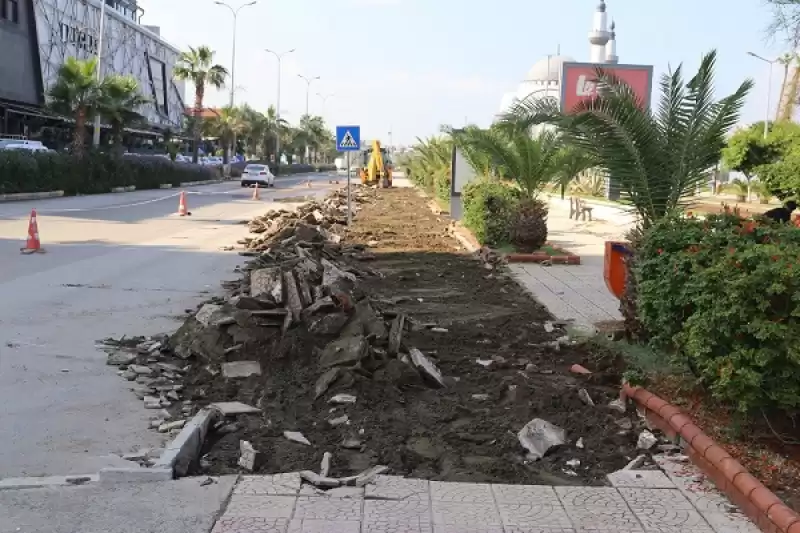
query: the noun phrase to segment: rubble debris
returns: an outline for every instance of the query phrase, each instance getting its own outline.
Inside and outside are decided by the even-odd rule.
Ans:
[[[261,455],[252,445],[249,441],[241,440],[240,443],[240,457],[237,464],[244,469],[251,472],[257,468],[260,461]]]
[[[353,404],[357,402],[357,397],[353,395],[349,394],[337,394],[329,399],[327,403],[336,404]]]
[[[608,407],[622,414],[625,414],[627,410],[627,403],[624,399],[620,398],[612,401],[608,404]]]
[[[334,488],[338,487],[343,483],[338,479],[326,477],[311,471],[306,470],[299,473],[301,478],[305,481],[319,488]]]
[[[349,422],[349,416],[347,415],[343,415],[335,418],[328,419],[328,424],[329,424],[334,427],[337,426],[341,425],[346,424]]]
[[[585,447],[584,439],[583,438],[579,438],[576,442],[575,446],[579,449],[584,449]]]
[[[321,369],[326,369],[338,366],[352,366],[358,364],[366,355],[369,348],[369,345],[364,336],[360,335],[359,336],[340,338],[328,344],[321,354],[319,361],[319,365]]]
[[[363,444],[361,440],[357,439],[346,439],[341,443],[342,448],[353,450],[357,450],[362,448]]]
[[[324,452],[323,457],[321,463],[320,472],[320,476],[324,478],[328,477],[330,471],[332,458],[332,454],[329,452]]]
[[[128,369],[138,375],[149,375],[153,373],[153,371],[150,367],[141,365],[137,365],[133,364],[128,367]]]
[[[577,459],[574,459],[570,460],[565,463],[568,467],[572,468],[576,468],[580,466],[581,465],[581,461]]]
[[[399,352],[402,340],[403,329],[405,328],[406,316],[402,313],[397,315],[392,322],[389,334],[389,340],[387,350],[387,355],[392,356],[396,356]]]
[[[544,330],[548,333],[552,333],[555,331],[555,327],[552,321],[546,321],[543,325]]]
[[[551,448],[565,444],[566,440],[566,432],[562,429],[542,419],[533,419],[520,430],[518,437],[520,444],[529,451],[528,459],[538,460],[544,457]]]
[[[593,373],[581,365],[577,364],[575,364],[570,368],[570,372],[577,374],[588,375]]]
[[[645,463],[647,459],[647,455],[640,455],[626,465],[622,470],[637,470],[641,468]]]
[[[185,420],[178,420],[171,422],[166,422],[162,424],[158,427],[158,431],[162,433],[166,433],[176,429],[182,429],[186,422]]]
[[[260,413],[261,409],[239,402],[218,402],[210,404],[210,407],[220,412],[224,416],[231,416],[243,414],[249,414]]]
[[[637,443],[637,448],[645,450],[649,450],[655,446],[658,442],[658,440],[650,431],[644,430],[639,436]]]
[[[422,374],[426,378],[434,383],[439,387],[445,387],[445,381],[438,367],[426,356],[419,350],[415,348],[410,348],[409,353],[412,363]]]
[[[373,482],[376,477],[380,475],[384,474],[389,471],[389,466],[379,465],[366,470],[362,472],[356,476],[353,484],[357,487],[363,487]]]
[[[111,366],[115,366],[126,367],[136,361],[136,355],[132,353],[120,351],[118,352],[114,352],[108,355],[107,364]]]
[[[311,443],[301,432],[284,431],[284,437],[291,441],[306,445],[311,447]]]
[[[583,388],[578,391],[578,395],[581,400],[582,401],[587,405],[592,406],[596,405],[586,389]]]
[[[233,379],[234,378],[246,378],[254,375],[261,376],[261,367],[259,362],[255,361],[236,361],[234,362],[227,362],[222,364],[222,373],[225,378]]]

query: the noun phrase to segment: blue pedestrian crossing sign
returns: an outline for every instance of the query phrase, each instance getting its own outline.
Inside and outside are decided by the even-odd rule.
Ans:
[[[336,149],[341,152],[354,151],[358,151],[360,148],[360,126],[336,126]]]

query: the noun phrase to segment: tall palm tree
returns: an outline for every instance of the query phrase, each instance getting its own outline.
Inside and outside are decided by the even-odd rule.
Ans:
[[[213,64],[214,52],[206,46],[201,46],[197,48],[190,47],[188,52],[182,52],[174,71],[175,77],[180,80],[190,81],[195,86],[195,99],[193,128],[194,146],[193,161],[197,163],[199,156],[199,147],[201,135],[203,104],[206,87],[209,85],[218,89],[224,87],[229,72],[222,66],[218,64]]]
[[[143,96],[140,91],[138,82],[134,77],[113,74],[106,77],[101,84],[102,98],[99,107],[100,113],[111,123],[113,143],[115,151],[121,151],[122,133],[126,126],[141,120],[143,116],[137,111],[139,107],[149,102],[149,99]]]
[[[319,149],[322,145],[326,130],[323,118],[318,116],[303,115],[300,120],[299,127],[305,134],[305,138],[311,159],[311,162],[317,162]]]
[[[56,81],[49,91],[49,105],[56,113],[74,118],[75,123],[72,146],[74,153],[79,156],[83,154],[85,146],[86,124],[96,115],[103,93],[100,84],[97,79],[97,60],[94,58],[83,61],[69,56],[59,69]]]
[[[568,113],[561,113],[552,99],[537,101],[529,99],[516,104],[502,119],[504,127],[513,131],[527,131],[536,124],[549,123],[557,125],[570,143],[582,148],[596,160],[598,166],[618,184],[625,200],[631,204],[645,229],[657,220],[683,207],[687,198],[706,178],[709,169],[717,165],[728,132],[737,122],[746,97],[753,86],[752,80],[746,80],[731,94],[719,100],[714,100],[714,74],[717,58],[716,50],[703,57],[698,71],[688,82],[684,81],[682,66],[662,76],[660,105],[656,111],[646,109],[635,92],[625,82],[600,67],[595,73],[602,88],[600,97],[583,101]]]

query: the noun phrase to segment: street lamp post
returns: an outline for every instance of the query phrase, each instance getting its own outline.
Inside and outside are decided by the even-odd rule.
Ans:
[[[771,104],[772,80],[773,76],[773,69],[774,65],[779,59],[770,60],[752,52],[747,52],[748,55],[767,63],[770,65],[768,83],[767,102],[764,125],[764,130],[763,134],[765,139],[767,138],[768,134],[769,121]]]
[[[253,0],[240,6],[235,9],[228,4],[220,0],[216,0],[215,4],[228,8],[231,12],[233,16],[232,56],[231,73],[230,107],[233,107],[235,103],[235,78],[236,56],[237,28],[238,14],[240,10],[246,7],[255,5],[258,0]]]
[[[99,31],[97,57],[97,65],[96,74],[98,83],[102,81],[102,57],[104,41],[103,37],[104,33],[106,2],[103,0],[101,3],[100,12]],[[100,140],[101,119],[100,114],[96,112],[94,120],[93,143],[95,147],[99,146]]]
[[[278,53],[270,49],[265,49],[265,51],[274,55],[277,61],[278,66],[277,85],[276,122],[277,120],[276,129],[276,136],[275,151],[276,163],[278,172],[281,164],[280,155],[281,142],[280,139],[280,118],[281,112],[280,108],[281,88],[281,62],[283,57],[288,54],[292,53],[296,50],[294,48],[280,53]]]
[[[309,101],[310,87],[314,80],[320,80],[320,76],[318,76],[311,78],[298,74],[298,76],[305,81],[307,85],[306,98],[306,109],[305,113],[307,117],[309,113]]]
[[[318,96],[321,98],[322,102],[322,112],[321,114],[324,119],[325,109],[326,103],[329,98],[336,95],[333,93],[329,93],[331,94],[324,95],[321,93],[317,93],[317,97]]]

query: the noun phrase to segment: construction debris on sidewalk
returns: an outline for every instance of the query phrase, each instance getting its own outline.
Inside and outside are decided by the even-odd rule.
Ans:
[[[227,295],[204,303],[167,342],[143,347],[145,360],[112,354],[144,389],[145,406],[183,413],[202,405],[239,402],[215,428],[195,469],[198,474],[302,471],[307,482],[324,489],[363,483],[375,471],[433,479],[519,483],[603,483],[607,473],[620,469],[637,456],[637,437],[643,426],[636,417],[607,406],[617,398],[622,362],[598,348],[571,341],[567,332],[509,278],[500,264],[491,269],[456,249],[456,242],[447,233],[447,222],[430,212],[414,191],[355,188],[352,201],[357,217],[353,227],[346,226],[346,196],[339,192],[291,211],[272,211],[250,222],[242,254],[251,257],[237,279],[223,282]],[[161,419],[158,427],[172,432],[175,415]],[[592,370],[587,375],[568,372],[574,363]],[[163,352],[174,365],[151,355]]]

